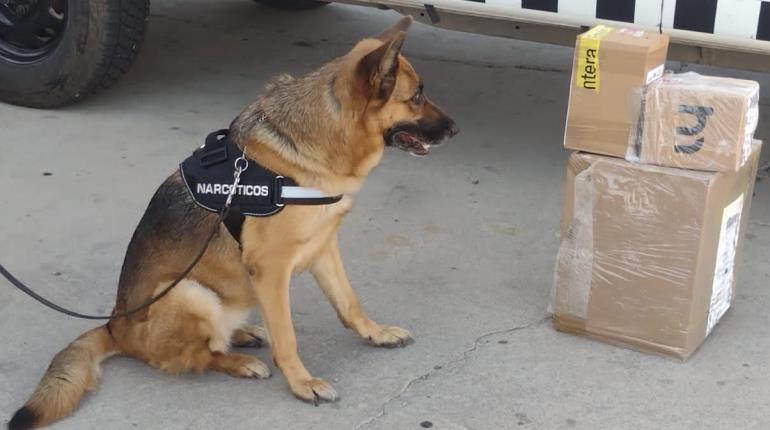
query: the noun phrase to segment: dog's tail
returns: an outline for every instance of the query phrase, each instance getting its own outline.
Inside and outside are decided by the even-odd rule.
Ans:
[[[8,430],[23,430],[41,427],[70,414],[75,408],[85,393],[95,388],[100,374],[99,364],[106,358],[120,352],[106,325],[87,331],[55,356],[37,388],[26,404],[15,413],[8,425]]]

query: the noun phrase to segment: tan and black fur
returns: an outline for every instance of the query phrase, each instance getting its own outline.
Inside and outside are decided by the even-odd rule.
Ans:
[[[345,194],[343,200],[328,206],[288,206],[274,217],[246,217],[241,236],[242,249],[223,226],[192,273],[169,294],[145,310],[86,332],[56,356],[29,401],[15,414],[8,427],[15,430],[43,426],[70,414],[86,391],[93,389],[99,376],[99,362],[114,354],[131,356],[169,373],[211,369],[239,377],[269,378],[271,369],[256,357],[229,351],[230,346],[259,346],[269,342],[274,363],[282,371],[294,396],[310,402],[333,401],[338,397],[332,385],[308,372],[298,355],[289,302],[289,282],[292,274],[309,269],[344,325],[375,346],[404,346],[412,340],[409,331],[398,327],[381,325],[366,317],[345,273],[336,236],[343,217],[351,208],[351,197],[380,160],[386,146],[393,145],[418,155],[456,133],[455,123],[422,94],[422,81],[400,52],[411,18],[406,18],[377,37],[361,40],[350,52],[300,79],[282,75],[268,86],[265,93],[237,117],[231,128],[232,139],[252,158],[271,170],[332,195]],[[174,280],[192,260],[216,222],[216,215],[201,209],[192,201],[176,171],[159,187],[134,233],[127,251],[119,282],[115,315],[140,306]],[[247,315],[257,307],[266,328],[246,324]]]

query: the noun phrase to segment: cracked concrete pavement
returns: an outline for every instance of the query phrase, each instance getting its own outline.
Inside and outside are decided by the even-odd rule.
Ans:
[[[279,373],[266,381],[240,380],[219,374],[167,376],[129,358],[107,360],[99,390],[86,398],[74,415],[55,426],[61,429],[213,429],[417,429],[429,422],[435,429],[765,429],[770,423],[766,402],[770,395],[768,306],[770,277],[770,179],[764,176],[757,186],[741,265],[737,302],[695,357],[685,364],[555,332],[545,316],[552,281],[566,152],[561,146],[572,49],[450,32],[415,24],[404,49],[425,80],[427,93],[458,120],[462,134],[423,160],[390,150],[359,196],[342,229],[342,249],[349,275],[366,309],[376,321],[410,328],[417,342],[405,349],[383,350],[369,347],[341,326],[309,276],[299,276],[292,285],[292,304],[301,355],[311,372],[330,381],[343,398],[337,403],[313,407],[293,399]],[[342,53],[360,37],[377,32],[397,19],[396,13],[336,4],[309,12],[285,13],[263,9],[246,0],[158,0],[153,2],[150,28],[143,51],[131,72],[115,88],[64,110],[42,111],[0,105],[0,206],[0,260],[19,277],[55,301],[88,313],[110,311],[121,261],[130,235],[156,185],[200,142],[205,133],[227,124],[276,72],[302,73]],[[93,324],[54,314],[2,283],[0,296],[0,414],[5,420],[26,399],[55,353]],[[708,73],[753,78],[768,87],[768,75],[703,68]],[[768,97],[762,100],[759,138],[768,137]]]
[[[394,395],[390,397],[383,403],[380,411],[375,415],[359,423],[355,428],[360,429],[372,425],[386,414],[388,407],[392,402],[396,401],[406,394],[406,392],[412,388],[412,386],[435,376],[446,369],[464,362],[470,359],[471,354],[477,351],[481,345],[487,338],[498,335],[510,334],[516,331],[530,328],[544,323],[550,321],[550,316],[546,316],[538,322],[507,328],[490,331],[479,336],[474,341],[473,346],[470,347],[446,361],[435,365],[427,372],[411,379]]]

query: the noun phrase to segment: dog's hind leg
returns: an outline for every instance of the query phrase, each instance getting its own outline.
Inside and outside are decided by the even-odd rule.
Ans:
[[[269,367],[263,362],[256,357],[244,354],[230,352],[226,353],[214,353],[208,368],[213,370],[223,372],[235,377],[252,378],[262,379],[269,378],[271,374]]]
[[[388,347],[402,347],[413,342],[411,335],[407,330],[393,326],[382,326],[369,319],[363,310],[354,291],[351,286],[346,274],[339,251],[337,236],[335,235],[321,252],[311,266],[311,270],[317,282],[332,305],[344,326],[353,329],[363,338],[375,346]]]
[[[231,343],[233,347],[253,347],[260,348],[268,344],[268,338],[267,331],[262,327],[258,325],[247,325],[235,330],[231,338]]]
[[[216,293],[198,282],[186,278],[166,296],[150,307],[146,321],[134,321],[125,325],[116,324],[114,330],[116,337],[125,347],[128,354],[145,361],[152,366],[173,374],[194,370],[198,372],[209,369],[225,372],[234,376],[266,378],[271,374],[267,365],[255,357],[228,352],[231,338],[237,327],[241,327],[249,311],[224,305]],[[164,284],[157,287],[158,290],[165,288]]]

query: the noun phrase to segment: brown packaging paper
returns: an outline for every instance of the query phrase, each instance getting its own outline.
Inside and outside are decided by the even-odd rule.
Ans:
[[[669,41],[668,36],[644,31],[612,28],[600,25],[578,36],[576,46],[565,135],[564,146],[569,149],[621,157],[626,157],[629,135],[636,118],[633,111],[633,92],[662,76]]]
[[[637,93],[640,94],[638,123],[630,137],[627,159],[649,164],[712,171],[737,171],[747,160],[751,150],[753,135],[757,125],[759,88],[758,82],[728,78],[705,76],[691,72],[682,74],[668,74]]]
[[[730,306],[734,297],[736,255],[747,223],[749,207],[758,162],[760,145],[755,143],[747,163],[737,172],[706,172],[636,164],[621,159],[580,153],[573,154],[568,163],[561,242],[555,275],[554,324],[557,329],[585,335],[614,343],[685,359],[695,351]]]

